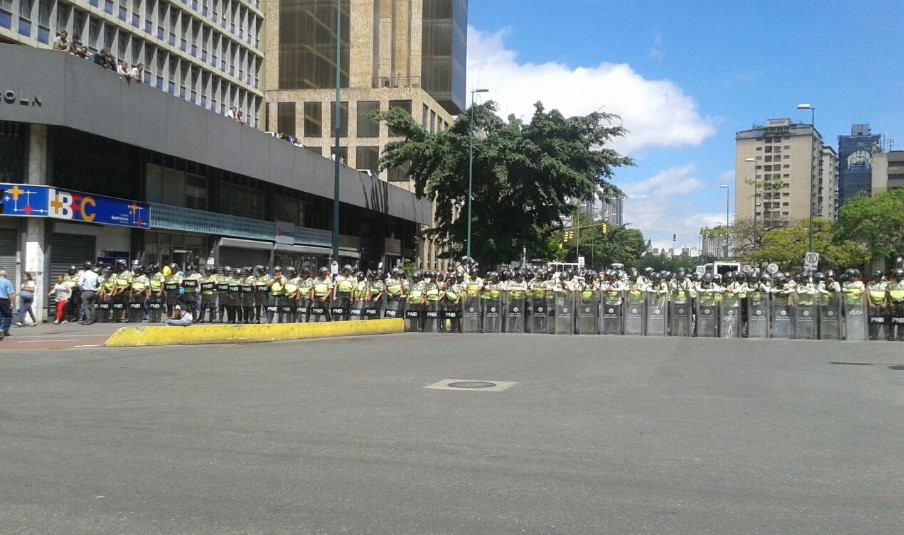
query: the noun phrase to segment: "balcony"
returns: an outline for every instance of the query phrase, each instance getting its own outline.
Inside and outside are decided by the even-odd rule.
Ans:
[[[421,77],[417,76],[381,76],[372,78],[372,88],[385,88],[412,87],[416,88],[420,87],[421,81]]]

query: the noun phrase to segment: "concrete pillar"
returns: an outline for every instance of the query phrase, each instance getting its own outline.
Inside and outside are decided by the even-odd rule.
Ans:
[[[24,233],[23,267],[20,271],[30,273],[36,284],[35,296],[32,308],[39,323],[47,319],[46,308],[48,301],[47,293],[52,286],[51,282],[45,279],[50,275],[45,273],[45,251],[46,221],[41,218],[28,218],[26,222]],[[34,124],[30,128],[28,139],[28,157],[26,183],[32,185],[47,185],[48,154],[47,145],[47,126]]]

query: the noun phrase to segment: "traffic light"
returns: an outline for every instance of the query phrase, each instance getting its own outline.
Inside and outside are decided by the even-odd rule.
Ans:
[[[566,242],[570,242],[572,239],[574,234],[572,230],[565,230],[564,233],[563,240]]]
[[[677,240],[677,234],[675,233],[673,233],[673,242]]]
[[[608,233],[608,225],[607,223],[603,223],[601,227],[601,231],[604,235]]]

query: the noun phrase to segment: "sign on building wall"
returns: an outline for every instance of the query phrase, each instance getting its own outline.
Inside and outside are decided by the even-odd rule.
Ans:
[[[93,223],[146,229],[150,227],[150,210],[148,204],[125,200],[99,196],[55,188],[48,186],[0,183],[0,216],[53,218],[68,221]]]

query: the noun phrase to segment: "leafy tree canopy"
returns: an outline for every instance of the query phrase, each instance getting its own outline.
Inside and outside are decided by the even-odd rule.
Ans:
[[[897,189],[887,192],[881,193],[871,198],[861,194],[847,201],[840,210],[837,234],[839,238],[861,242],[876,254],[886,257],[904,255],[904,189]]]
[[[550,233],[561,226],[561,218],[572,211],[572,202],[590,199],[601,190],[605,194],[618,192],[610,182],[615,168],[632,165],[634,161],[605,146],[613,139],[627,133],[621,126],[611,126],[617,115],[599,112],[567,119],[557,110],[546,111],[541,103],[536,103],[533,116],[528,123],[511,116],[506,121],[496,115],[497,105],[491,101],[462,113],[448,130],[431,134],[418,125],[409,113],[396,109],[375,113],[373,117],[386,123],[405,139],[388,143],[381,159],[380,169],[408,166],[416,195],[436,202],[436,226],[427,232],[445,246],[447,257],[463,254],[467,238],[467,200],[469,169],[469,143],[473,117],[472,241],[470,254],[486,266],[521,257],[522,247],[526,247],[529,257],[546,254]]]
[[[747,253],[743,258],[751,262],[775,262],[784,270],[796,271],[801,270],[808,245],[809,224],[807,219],[803,219],[788,227],[770,229],[763,236],[761,246]],[[820,253],[820,269],[832,268],[838,270],[862,266],[870,260],[871,252],[865,245],[849,240],[842,239],[834,235],[832,223],[816,217],[813,221],[814,249]]]

